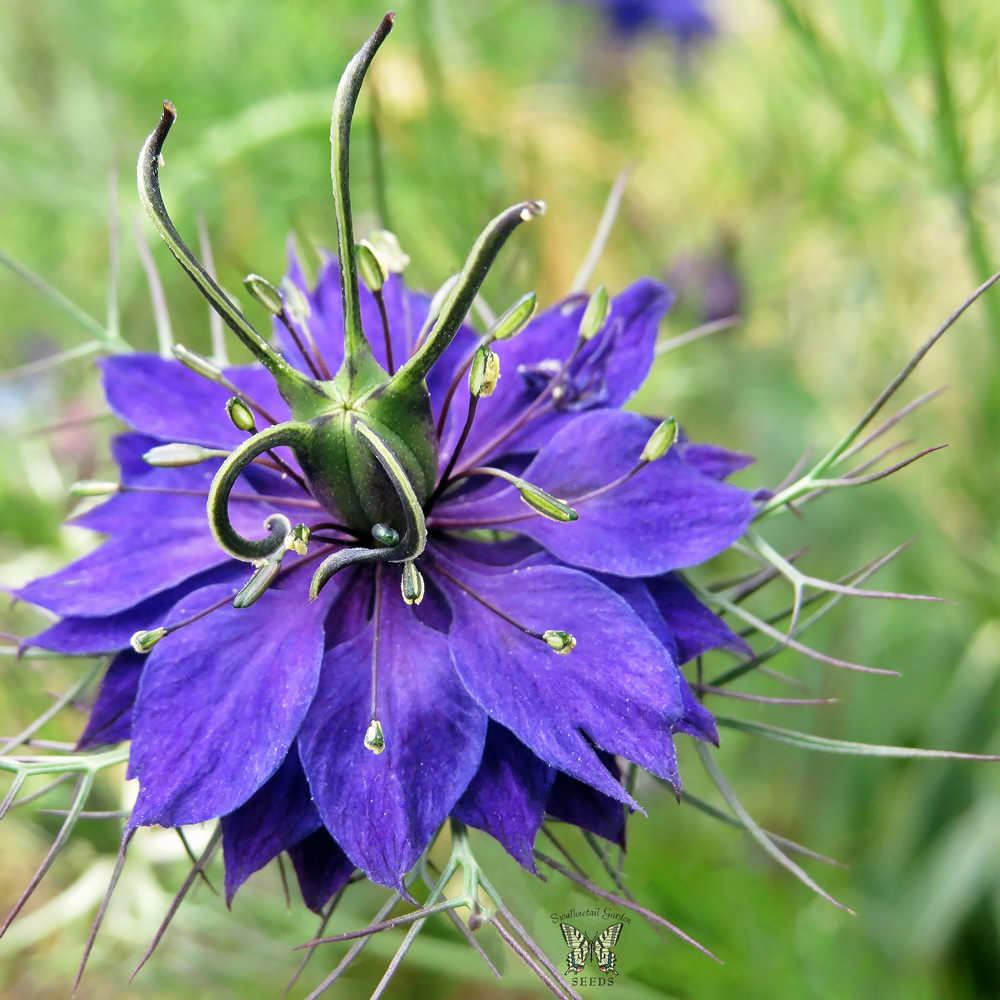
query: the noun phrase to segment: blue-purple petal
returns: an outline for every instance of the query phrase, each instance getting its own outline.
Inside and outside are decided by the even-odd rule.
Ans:
[[[352,861],[374,881],[403,890],[403,875],[415,864],[475,773],[481,759],[486,729],[486,716],[467,693],[455,671],[445,636],[421,624],[399,596],[398,571],[392,570],[383,581],[380,609],[365,631],[326,654],[316,698],[302,727],[300,751],[312,792],[326,827]],[[385,734],[385,750],[376,756],[362,743],[371,718],[370,707],[374,629],[379,628],[377,717]]]
[[[292,847],[287,852],[295,870],[304,902],[313,912],[320,913],[332,897],[347,884],[355,870],[355,866],[346,856],[339,846],[324,828],[320,828]]]
[[[226,814],[241,806],[275,771],[287,755],[315,692],[324,643],[322,622],[333,594],[311,603],[307,600],[308,574],[299,574],[289,579],[287,589],[271,588],[251,608],[236,610],[228,603],[232,590],[223,586],[206,588],[187,597],[177,613],[196,613],[223,601],[222,607],[161,641],[150,654],[136,700],[129,774],[139,779],[140,791],[130,824],[174,826],[200,822]]]
[[[478,770],[459,801],[452,810],[452,816],[461,822],[489,833],[527,870],[533,873],[537,871],[533,856],[535,838],[543,821],[545,808],[556,772],[537,757],[507,729],[492,721],[489,725],[482,759]]]
[[[132,713],[146,657],[128,650],[117,655],[110,663],[100,686],[86,726],[77,744],[77,749],[88,750],[130,739],[132,735]]]
[[[594,752],[592,745],[625,756],[675,784],[679,784],[672,732],[685,713],[677,670],[671,656],[623,599],[584,572],[552,566],[530,566],[502,575],[478,575],[463,568],[447,569],[462,585],[440,575],[456,616],[449,636],[456,665],[468,689],[494,720],[507,728],[542,760],[617,799],[635,805]],[[557,628],[574,634],[578,645],[567,655],[557,654],[539,639],[530,637],[484,606],[483,600],[535,633]]]
[[[297,844],[323,825],[313,803],[297,751],[293,747],[277,771],[242,805],[221,819],[225,865],[225,888],[227,905],[231,905],[235,893],[250,875],[263,868],[281,853]]]

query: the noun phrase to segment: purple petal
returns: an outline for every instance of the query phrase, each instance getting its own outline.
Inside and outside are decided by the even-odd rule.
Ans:
[[[711,649],[721,647],[742,655],[752,655],[752,649],[746,641],[732,631],[724,620],[703,605],[676,575],[671,574],[643,580],[659,613],[676,639],[679,663],[685,663]]]
[[[192,578],[121,612],[100,617],[67,617],[25,642],[25,646],[33,646],[53,651],[76,655],[99,654],[128,648],[132,636],[136,631],[157,628],[171,623],[170,612],[182,597],[194,590],[215,584],[227,583],[234,593],[249,576],[248,565],[229,560],[226,564]]]
[[[607,321],[601,332],[587,343],[570,366],[558,397],[552,396],[522,428],[497,447],[488,446],[520,417],[575,348],[586,298],[579,295],[558,304],[538,316],[515,339],[493,345],[500,358],[502,376],[494,394],[481,402],[465,454],[470,456],[485,448],[488,454],[535,449],[582,410],[622,406],[641,385],[652,363],[659,324],[673,300],[667,287],[650,279],[642,279],[613,299]],[[449,451],[465,418],[465,405],[454,408],[446,439]]]
[[[336,892],[345,886],[356,869],[325,829],[321,828],[306,837],[298,844],[287,850],[296,873],[304,901],[309,909],[319,913]]]
[[[101,684],[86,726],[77,744],[77,749],[87,750],[131,739],[132,731],[132,714],[142,672],[147,658],[128,649],[114,658],[109,665]]]
[[[282,852],[293,846],[322,826],[320,817],[311,799],[307,782],[297,752],[293,747],[279,768],[243,805],[221,819],[225,865],[225,886],[227,905],[231,905],[235,893],[250,875],[264,867]]]
[[[251,608],[238,610],[227,605],[162,640],[149,655],[136,702],[129,776],[140,779],[140,791],[130,825],[173,826],[199,822],[230,813],[242,804],[273,774],[288,752],[315,692],[324,642],[322,622],[334,593],[311,603],[307,600],[308,574],[297,573],[287,579],[287,589],[271,589]],[[199,611],[232,597],[231,588],[219,586],[195,592],[178,607],[178,616]]]
[[[669,653],[621,598],[585,573],[551,566],[531,566],[503,575],[475,575],[462,568],[454,571],[464,586],[478,593],[479,600],[437,573],[452,602],[455,616],[450,638],[454,659],[467,688],[495,721],[506,727],[541,759],[621,801],[634,803],[596,756],[590,741],[606,751],[621,754],[674,783],[679,783],[671,731],[685,715],[678,673]],[[577,637],[577,647],[567,655],[559,655],[538,639],[529,637],[483,606],[482,599],[531,630],[564,629]]]
[[[578,507],[579,521],[561,524],[539,516],[521,521],[526,509],[513,486],[492,500],[477,502],[475,497],[442,503],[436,518],[440,525],[484,524],[515,529],[531,537],[568,564],[621,576],[654,576],[672,569],[698,564],[724,550],[743,534],[753,514],[751,494],[712,478],[694,469],[673,452],[650,464],[625,483],[591,499],[580,499],[626,475],[634,466],[653,428],[652,422],[633,414],[611,410],[581,414],[546,445],[523,473],[525,479]]]
[[[718,480],[724,480],[754,462],[754,456],[729,450],[715,445],[703,443],[678,442],[679,453],[687,463],[706,475]]]
[[[545,807],[556,771],[540,760],[505,728],[491,721],[488,727],[481,765],[461,798],[452,810],[452,816],[461,822],[489,833],[528,871],[537,873],[533,852],[536,836],[544,818]]]
[[[624,848],[626,832],[626,808],[621,801],[610,797],[560,771],[556,776],[545,810],[551,817],[596,834]],[[602,760],[615,779],[620,781],[620,772],[612,755],[600,754]]]
[[[106,397],[113,412],[121,419],[135,429],[163,441],[177,441],[198,444],[206,447],[230,449],[245,441],[246,435],[235,427],[226,415],[225,404],[232,394],[225,388],[203,378],[176,361],[164,359],[154,354],[135,353],[111,356],[100,361]],[[288,407],[282,402],[272,379],[264,369],[258,366],[226,369],[227,376],[251,398],[260,403],[279,420],[288,419]]]
[[[350,859],[374,881],[403,890],[403,875],[413,867],[475,773],[481,759],[487,719],[466,692],[454,670],[446,637],[422,625],[399,597],[398,571],[384,574],[379,611],[362,634],[330,651],[324,659],[318,693],[301,730],[300,750],[313,795],[326,827]],[[362,743],[369,724],[373,643],[377,629],[379,641],[377,716],[385,732],[385,751],[375,756]]]

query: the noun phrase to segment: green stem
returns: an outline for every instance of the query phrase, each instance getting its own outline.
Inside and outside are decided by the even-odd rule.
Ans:
[[[256,562],[265,560],[284,547],[291,525],[285,515],[275,514],[265,522],[270,534],[265,539],[253,540],[245,538],[236,531],[229,518],[228,505],[230,494],[240,475],[255,459],[269,450],[279,446],[306,447],[311,429],[307,423],[287,422],[269,428],[253,436],[232,452],[217,472],[208,494],[207,509],[210,528],[217,543],[228,554],[243,561]]]
[[[985,233],[976,212],[977,191],[969,170],[966,146],[961,134],[951,85],[948,61],[948,36],[947,27],[937,0],[918,0],[917,6],[926,45],[930,59],[936,103],[935,126],[938,140],[948,173],[948,183],[965,231],[966,250],[976,278],[981,280],[991,273],[995,265]],[[1000,301],[991,296],[986,305],[994,335],[1000,338]]]
[[[352,119],[364,77],[378,49],[392,29],[395,15],[391,12],[386,14],[379,26],[347,66],[339,83],[333,105],[331,127],[331,170],[337,223],[345,338],[345,368],[349,382],[352,386],[359,359],[371,360],[372,351],[362,329],[349,184],[350,160],[350,135]]]

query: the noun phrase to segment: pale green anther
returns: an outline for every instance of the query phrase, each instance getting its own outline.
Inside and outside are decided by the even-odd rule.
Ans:
[[[362,240],[356,247],[357,260],[359,273],[367,288],[373,293],[381,291],[388,276],[388,271],[372,245],[367,240]]]
[[[256,422],[253,414],[249,407],[238,397],[234,396],[227,400],[226,407],[229,418],[236,428],[250,434],[257,434]]]
[[[384,547],[393,547],[400,543],[400,536],[398,532],[388,524],[382,523],[377,523],[372,528],[371,532],[374,540]]]
[[[210,458],[224,457],[228,455],[226,451],[201,447],[196,445],[181,443],[171,443],[153,447],[143,454],[143,460],[150,466],[161,468],[178,468],[196,465]]]
[[[677,441],[679,432],[678,424],[674,417],[668,417],[658,425],[646,443],[640,457],[639,462],[651,462],[663,457]]]
[[[120,484],[110,481],[88,480],[81,480],[72,484],[68,491],[71,496],[82,497],[94,497],[105,496],[117,493],[120,489]]]
[[[292,281],[287,277],[282,280],[281,289],[284,294],[284,305],[291,320],[300,325],[305,323],[311,315],[311,309],[308,299],[303,291]]]
[[[401,591],[404,602],[408,605],[419,605],[423,600],[425,593],[425,585],[423,577],[413,561],[404,562],[401,584]]]
[[[171,348],[174,357],[186,367],[205,378],[218,383],[224,377],[221,369],[204,356],[192,351],[180,344],[174,343]]]
[[[561,630],[548,630],[543,633],[542,638],[549,647],[558,654],[563,655],[568,655],[576,646],[577,640],[572,634]]]
[[[384,734],[381,725],[378,720],[372,719],[364,737],[364,746],[373,753],[377,755],[382,753],[385,749],[385,745]]]
[[[146,654],[150,652],[158,642],[168,634],[168,630],[163,627],[151,630],[141,630],[136,632],[131,636],[130,643],[135,652],[142,654]]]
[[[580,322],[578,334],[582,340],[588,341],[598,334],[604,326],[610,307],[610,300],[606,288],[602,285],[597,288],[590,298]]]
[[[293,527],[286,540],[285,544],[287,550],[296,552],[298,555],[303,556],[307,554],[309,541],[311,533],[309,527],[304,524],[300,523]]]
[[[387,230],[376,230],[370,233],[366,241],[373,249],[381,262],[389,272],[399,274],[403,273],[410,262],[410,257],[403,251],[395,234]]]
[[[250,274],[244,280],[243,285],[255,300],[274,316],[280,315],[284,308],[284,303],[277,287],[265,278],[257,274]]]
[[[281,558],[280,557],[270,559],[256,568],[247,584],[238,592],[234,598],[232,606],[237,609],[244,609],[252,605],[267,591],[280,569]]]
[[[490,396],[495,391],[500,375],[500,364],[498,355],[490,349],[488,345],[483,344],[476,351],[469,372],[469,390],[473,397],[482,398]]]
[[[530,292],[523,296],[513,305],[501,315],[488,332],[487,337],[490,341],[503,341],[511,339],[521,331],[533,317],[537,310],[537,296],[535,292]]]
[[[514,483],[523,501],[534,510],[546,517],[559,522],[569,522],[576,521],[579,516],[576,510],[562,500],[555,497],[538,487],[519,478]]]

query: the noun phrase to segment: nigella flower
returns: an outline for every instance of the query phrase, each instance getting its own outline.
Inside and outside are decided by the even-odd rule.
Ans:
[[[599,8],[615,34],[623,39],[630,40],[651,32],[665,32],[683,46],[690,45],[708,39],[716,33],[716,24],[704,0],[595,0],[595,6]]]
[[[674,741],[678,733],[716,743],[716,726],[685,680],[680,665],[710,648],[746,646],[674,573],[715,556],[743,534],[754,511],[751,494],[724,481],[748,459],[685,439],[674,425],[622,410],[650,370],[659,322],[672,302],[666,286],[642,280],[616,295],[575,296],[537,315],[528,295],[481,337],[463,323],[488,267],[511,231],[543,209],[533,201],[516,205],[489,223],[459,277],[435,301],[408,288],[369,244],[356,255],[346,185],[349,119],[364,71],[392,23],[387,19],[348,69],[338,95],[334,156],[341,263],[328,261],[310,288],[293,253],[283,294],[259,277],[247,286],[275,315],[275,348],[256,331],[183,245],[160,200],[157,162],[176,113],[168,103],[139,160],[142,197],[168,245],[259,363],[223,370],[179,347],[176,361],[145,354],[112,356],[101,364],[111,410],[131,429],[113,443],[121,478],[112,497],[75,522],[109,537],[95,552],[19,593],[62,619],[30,641],[49,651],[113,656],[80,743],[86,749],[130,739],[129,773],[140,785],[129,826],[179,826],[221,818],[227,896],[281,852],[289,852],[307,903],[318,910],[357,870],[407,895],[406,878],[447,818],[487,831],[530,871],[535,837],[546,813],[622,843],[625,811],[638,805],[620,781],[617,759],[632,761],[680,789]]]

